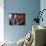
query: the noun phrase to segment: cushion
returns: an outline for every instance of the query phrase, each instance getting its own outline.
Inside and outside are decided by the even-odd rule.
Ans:
[[[24,41],[25,37],[21,39],[17,42],[17,46],[23,46]]]

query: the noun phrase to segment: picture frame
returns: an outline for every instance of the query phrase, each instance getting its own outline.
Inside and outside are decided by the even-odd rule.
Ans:
[[[9,16],[9,25],[25,25],[25,13],[10,13]]]

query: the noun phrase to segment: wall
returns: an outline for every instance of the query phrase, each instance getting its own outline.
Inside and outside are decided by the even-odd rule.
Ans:
[[[36,14],[34,14],[40,10],[40,0],[4,0],[4,36],[5,40],[10,41],[17,41],[21,38],[25,36],[30,30],[31,32],[32,25],[35,25],[37,23],[33,22],[34,17],[38,16]],[[21,12],[25,12],[26,14],[26,24],[23,26],[16,25],[14,26],[10,26],[9,23],[9,13],[12,12],[16,12],[14,13]]]
[[[0,42],[4,41],[4,10],[3,5],[4,7],[3,0],[1,0],[0,3]]]
[[[46,11],[45,10],[42,16],[44,20],[43,20],[43,22],[42,21],[40,21],[40,25],[45,26],[46,27]],[[46,0],[42,0],[40,1],[40,8],[41,10],[46,9]],[[46,38],[45,39],[46,39]],[[45,40],[46,41],[46,40]],[[45,43],[46,43],[46,42]]]
[[[44,9],[46,9],[46,4],[46,0],[41,0],[40,3],[40,7],[41,11]],[[41,25],[46,26],[46,19],[45,21],[46,17],[46,10],[43,12],[43,20],[44,18],[43,23],[41,20]]]

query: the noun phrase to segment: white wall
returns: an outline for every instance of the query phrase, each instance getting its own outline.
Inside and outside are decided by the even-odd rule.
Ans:
[[[3,0],[0,0],[0,42],[4,41],[4,10],[3,6],[4,6]]]

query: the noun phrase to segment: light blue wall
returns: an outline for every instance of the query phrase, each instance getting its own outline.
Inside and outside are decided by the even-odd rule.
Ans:
[[[45,26],[46,28],[46,12],[45,10],[42,16],[43,17],[43,21],[44,22],[40,21],[40,25]],[[40,10],[46,9],[46,0],[41,0],[40,3]],[[46,41],[45,39],[45,43],[46,45]],[[45,36],[46,36],[46,35],[45,34]],[[45,38],[46,40],[46,37]]]
[[[41,10],[46,9],[46,4],[46,0],[41,0],[40,3],[40,10],[43,11]],[[43,16],[43,23],[41,20],[40,25],[46,26],[46,10],[43,12],[42,18]]]
[[[4,0],[4,32],[5,38],[4,36],[5,40],[10,41],[17,41],[21,38],[25,36],[30,30],[31,32],[32,25],[35,25],[37,23],[33,22],[34,17],[38,16],[35,14],[35,13],[40,10],[40,0]],[[26,22],[25,26],[21,26],[17,25],[11,26],[9,24],[9,13],[12,12],[16,12],[14,13],[21,12],[25,12],[26,14]]]

